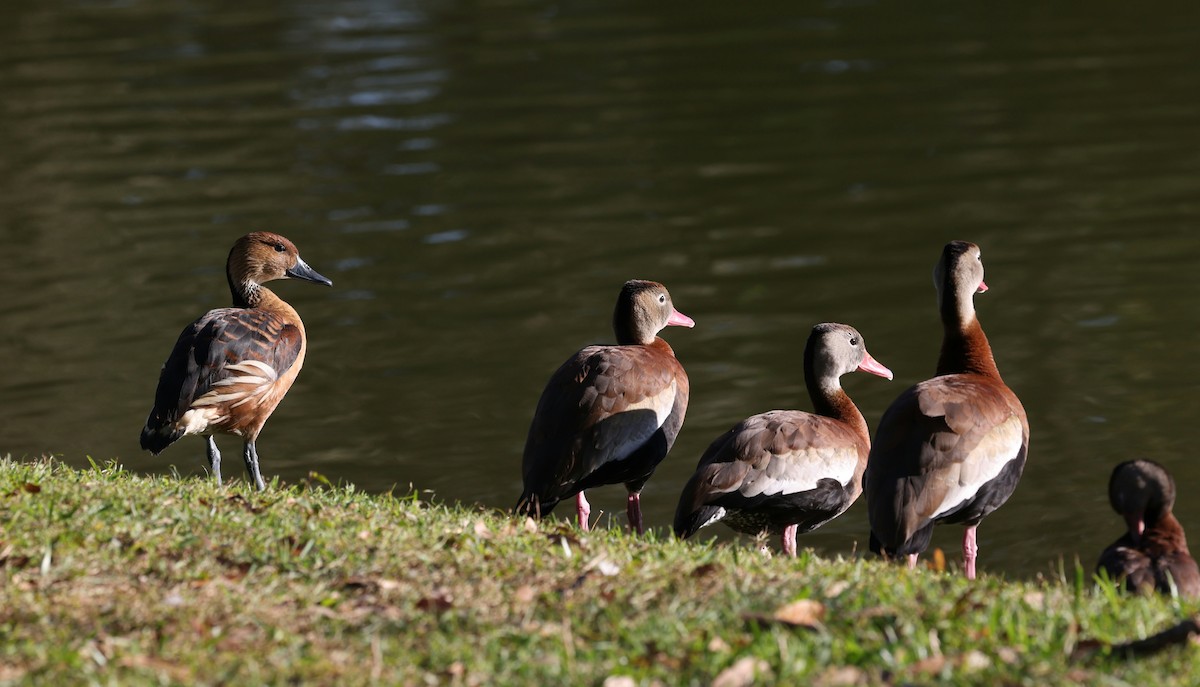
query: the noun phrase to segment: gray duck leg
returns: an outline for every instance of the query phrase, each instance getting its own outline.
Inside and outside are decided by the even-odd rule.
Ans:
[[[265,484],[260,471],[258,455],[253,441],[249,441],[245,443],[244,452],[244,458],[247,470],[259,491],[265,491]]]
[[[210,471],[216,482],[217,486],[222,486],[221,467],[221,456],[216,444],[213,434],[206,437],[207,443],[207,454]]]

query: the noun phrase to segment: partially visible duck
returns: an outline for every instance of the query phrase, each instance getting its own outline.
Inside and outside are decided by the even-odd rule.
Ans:
[[[1200,570],[1189,552],[1183,528],[1172,512],[1176,494],[1175,483],[1165,468],[1154,461],[1139,459],[1121,463],[1113,470],[1109,484],[1109,497],[1112,508],[1126,520],[1128,531],[1103,551],[1097,566],[1097,571],[1105,571],[1111,580],[1124,580],[1125,587],[1130,591],[1171,593],[1174,586],[1180,596],[1191,598],[1200,596]]]
[[[915,567],[918,555],[928,547],[935,523],[964,524],[963,569],[968,579],[975,578],[977,549],[976,529],[983,518],[1002,505],[1014,491],[1026,462],[1030,429],[1026,414],[1016,395],[1003,382],[973,304],[973,295],[987,290],[979,247],[969,242],[954,241],[946,245],[934,273],[944,337],[935,376],[908,389],[885,411],[876,434],[864,478],[871,533],[871,549],[887,556],[907,556],[909,567]]]
[[[270,232],[254,232],[241,237],[230,250],[226,271],[234,307],[212,310],[184,328],[162,368],[153,406],[140,436],[140,446],[156,455],[183,436],[195,433],[206,437],[209,464],[217,484],[221,484],[220,453],[214,439],[214,433],[236,434],[244,439],[243,455],[247,470],[259,490],[265,489],[255,445],[259,433],[296,378],[304,362],[306,347],[305,329],[297,311],[261,284],[276,279],[294,278],[332,286],[332,282],[303,262],[295,245],[285,237]]]
[[[870,444],[867,422],[841,386],[840,377],[857,369],[891,379],[893,374],[868,353],[861,334],[851,326],[824,322],[813,327],[804,350],[804,374],[815,413],[790,410],[774,410],[744,419],[710,444],[683,490],[675,515],[674,532],[683,539],[691,536],[704,526],[719,521],[742,533],[755,534],[765,531],[780,534],[783,552],[796,556],[796,534],[809,532],[841,514],[858,498]]]
[[[628,490],[627,509],[630,526],[641,534],[643,527],[639,497],[641,489],[670,450],[683,422],[689,395],[689,379],[670,346],[656,334],[668,325],[694,327],[694,320],[676,311],[666,287],[654,281],[630,280],[623,285],[612,318],[617,344],[588,346],[570,357],[551,377],[540,397],[528,434],[522,462],[524,487],[515,510],[538,518],[549,513],[559,501],[575,496],[579,527],[588,530],[590,509],[583,490],[601,485],[623,483]]]

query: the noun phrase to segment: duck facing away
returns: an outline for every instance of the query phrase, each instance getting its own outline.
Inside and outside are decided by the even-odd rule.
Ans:
[[[1121,463],[1114,469],[1109,481],[1109,497],[1112,508],[1126,520],[1128,531],[1101,554],[1097,567],[1097,572],[1104,571],[1111,580],[1123,580],[1126,590],[1147,593],[1155,591],[1170,594],[1173,587],[1181,597],[1194,598],[1200,596],[1200,570],[1189,552],[1183,528],[1172,512],[1176,491],[1173,479],[1163,466],[1150,460],[1140,459]]]
[[[296,379],[305,359],[306,339],[303,323],[295,310],[262,284],[275,279],[295,278],[331,286],[332,282],[305,264],[293,243],[281,235],[258,231],[239,238],[229,253],[226,271],[234,307],[214,309],[184,328],[161,371],[154,403],[140,437],[140,446],[156,455],[186,434],[206,436],[209,466],[217,483],[221,484],[220,455],[214,439],[214,433],[234,434],[244,439],[244,458],[248,473],[259,490],[264,489],[255,442],[263,426]]]
[[[841,514],[858,498],[870,444],[867,422],[840,384],[840,377],[856,369],[892,379],[892,372],[875,360],[867,351],[863,338],[855,328],[842,324],[824,323],[814,326],[804,350],[805,381],[815,413],[778,409],[744,419],[709,445],[682,493],[674,519],[674,533],[685,539],[703,527],[720,520],[737,531],[753,535],[765,531],[781,535],[783,552],[796,556],[796,534],[809,532]]]
[[[990,346],[974,310],[973,295],[987,290],[979,246],[956,240],[946,245],[934,273],[944,337],[935,377],[907,389],[886,410],[879,424],[864,476],[872,549],[889,557],[907,555],[909,567],[915,567],[918,555],[928,547],[935,523],[965,524],[963,543],[964,570],[968,580],[975,577],[977,549],[976,530],[981,520],[1009,499],[1024,469],[1030,432],[1026,414],[1016,395],[1005,385],[997,369]]]
[[[583,491],[596,486],[624,483],[628,491],[627,510],[630,526],[640,534],[643,530],[639,496],[641,489],[670,450],[683,423],[689,396],[689,379],[670,346],[656,334],[668,325],[694,327],[693,320],[675,310],[668,290],[658,282],[633,280],[624,283],[612,318],[617,344],[588,346],[570,357],[551,377],[540,398],[528,433],[522,465],[524,487],[515,510],[538,518],[549,513],[559,501],[575,496],[579,526],[587,531],[591,511]]]

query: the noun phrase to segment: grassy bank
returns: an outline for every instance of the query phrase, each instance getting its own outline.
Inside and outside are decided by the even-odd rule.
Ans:
[[[1147,658],[1126,659],[1101,648],[1083,652],[1089,641],[1118,642],[1150,635],[1198,609],[1167,599],[1127,598],[1091,587],[1082,574],[1047,583],[1008,582],[985,575],[972,585],[956,575],[909,571],[870,560],[766,557],[745,546],[695,546],[652,535],[637,540],[616,529],[583,534],[561,524],[515,521],[500,513],[427,504],[413,496],[376,496],[310,484],[252,494],[241,484],[221,490],[206,481],[136,476],[111,467],[78,472],[50,462],[0,462],[0,683],[367,684],[651,684],[750,684],[736,677],[819,685],[926,683],[1200,685],[1200,666],[1191,647],[1176,647]]]

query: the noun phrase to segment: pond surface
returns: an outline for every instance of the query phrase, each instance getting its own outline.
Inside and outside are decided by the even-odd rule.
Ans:
[[[974,10],[957,3],[799,2],[766,14],[731,3],[317,0],[7,0],[0,14],[0,450],[24,458],[51,452],[76,465],[115,458],[136,471],[203,474],[203,441],[189,437],[154,459],[136,444],[163,361],[183,324],[229,300],[222,268],[231,243],[246,231],[269,228],[294,239],[308,263],[335,281],[333,290],[291,281],[275,287],[303,315],[311,341],[305,370],[258,442],[265,474],[294,482],[314,472],[373,491],[429,489],[441,498],[509,508],[520,491],[520,456],[532,410],[550,372],[581,345],[611,341],[610,313],[620,283],[634,277],[662,280],[697,327],[665,332],[692,379],[692,402],[678,445],[643,492],[648,525],[667,527],[680,489],[707,443],[739,419],[772,408],[809,408],[800,371],[802,346],[813,323],[832,320],[854,324],[896,381],[854,374],[843,381],[873,427],[895,395],[933,372],[940,340],[930,271],[947,239],[980,243],[991,290],[976,301],[1005,379],[1024,401],[1032,425],[1031,459],[1017,494],[980,528],[981,569],[1028,577],[1080,557],[1088,567],[1122,527],[1104,495],[1108,472],[1120,460],[1142,455],[1167,464],[1181,484],[1177,514],[1200,537],[1197,399],[1200,394],[1200,144],[1200,4],[1173,1],[1152,11],[1123,3],[1016,2]],[[865,507],[861,504],[800,543],[830,554],[866,548]],[[591,492],[593,504],[623,523],[623,488]],[[960,528],[943,528],[934,540],[957,562]]]

